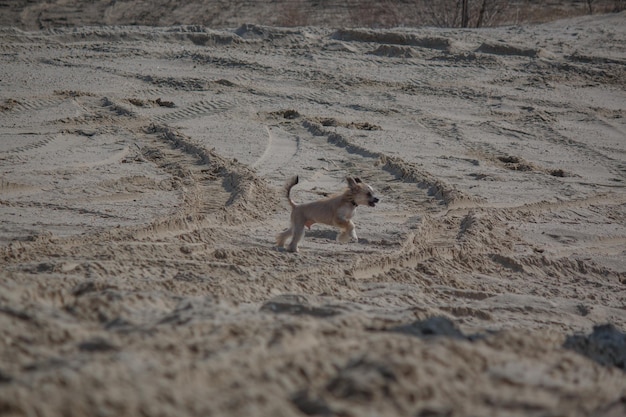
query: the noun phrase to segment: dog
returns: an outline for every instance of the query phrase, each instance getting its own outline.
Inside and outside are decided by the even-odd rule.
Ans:
[[[277,235],[276,240],[278,249],[284,247],[286,240],[291,236],[291,240],[287,248],[290,252],[298,252],[298,245],[304,235],[304,227],[310,228],[313,224],[320,223],[340,228],[341,232],[337,236],[337,241],[344,243],[352,239],[358,242],[358,238],[352,218],[358,205],[373,207],[380,201],[374,194],[374,189],[359,178],[347,177],[348,189],[341,194],[331,196],[324,199],[304,204],[297,204],[290,198],[290,191],[299,181],[299,176],[294,176],[285,184],[286,196],[291,207],[290,227]]]

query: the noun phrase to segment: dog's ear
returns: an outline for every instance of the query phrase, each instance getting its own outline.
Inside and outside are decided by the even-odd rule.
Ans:
[[[346,178],[347,182],[350,188],[350,189],[354,189],[358,188],[358,186],[357,184],[361,181],[349,176],[347,177]]]

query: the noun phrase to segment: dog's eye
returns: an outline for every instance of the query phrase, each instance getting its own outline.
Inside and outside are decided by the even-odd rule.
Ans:
[[[370,192],[368,192],[367,195],[368,197],[372,197],[372,193]]]

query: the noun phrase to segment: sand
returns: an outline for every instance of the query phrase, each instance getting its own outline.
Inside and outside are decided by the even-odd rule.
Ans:
[[[0,414],[10,416],[617,416],[626,414],[626,17],[625,13],[569,19],[541,25],[474,30],[281,28],[252,25],[216,30],[201,26],[103,26],[31,31],[0,27]],[[376,189],[382,202],[375,208],[359,207],[355,219],[359,243],[338,244],[335,229],[318,224],[307,232],[298,255],[274,248],[274,236],[288,225],[289,208],[281,187],[296,173],[301,179],[292,196],[301,203],[343,190],[347,174],[359,176]]]

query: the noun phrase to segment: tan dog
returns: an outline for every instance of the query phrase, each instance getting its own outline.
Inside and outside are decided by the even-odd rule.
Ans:
[[[290,227],[277,235],[276,241],[279,248],[283,247],[287,239],[292,237],[287,250],[294,252],[298,252],[298,245],[304,234],[304,226],[309,228],[315,223],[320,223],[337,227],[342,230],[337,237],[337,241],[344,243],[351,238],[358,242],[354,224],[351,220],[358,205],[367,205],[374,208],[379,199],[374,194],[372,187],[364,183],[358,178],[346,177],[349,187],[344,193],[309,203],[296,205],[290,197],[290,190],[300,181],[296,175],[285,185],[287,198],[292,208]]]

